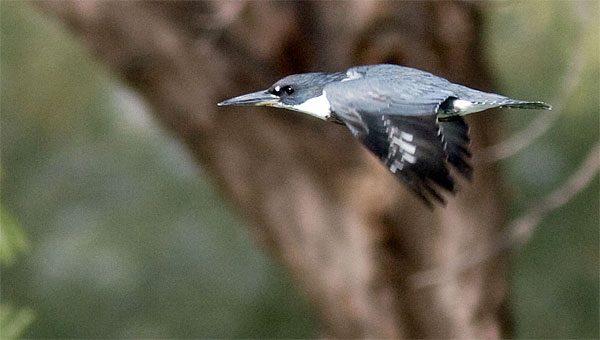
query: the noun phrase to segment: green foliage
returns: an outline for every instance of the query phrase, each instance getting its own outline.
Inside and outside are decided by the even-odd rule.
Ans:
[[[18,309],[6,304],[0,304],[0,336],[3,339],[12,339],[21,337],[26,329],[34,320],[34,314],[32,310],[24,308]]]
[[[29,243],[22,229],[19,227],[14,218],[7,213],[4,208],[0,208],[0,263],[4,266],[9,266],[15,264],[17,256],[21,253],[23,253],[29,249]],[[2,302],[0,305],[0,337],[7,339],[19,338],[34,319],[34,314],[32,310],[27,308],[17,308]]]
[[[12,216],[8,214],[4,208],[0,206],[0,264],[3,266],[10,266],[15,264],[18,255],[27,251],[30,246],[25,234]],[[25,308],[17,308],[3,302],[0,306],[0,338],[7,339],[19,338],[34,319],[34,313],[31,309]]]
[[[7,265],[13,265],[18,254],[30,248],[25,234],[17,224],[15,219],[5,211],[4,207],[0,207],[0,264]]]

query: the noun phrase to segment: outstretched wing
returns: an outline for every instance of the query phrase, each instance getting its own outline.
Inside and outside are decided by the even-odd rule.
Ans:
[[[369,131],[355,135],[369,150],[379,157],[386,166],[423,200],[429,205],[431,197],[441,203],[445,202],[436,187],[440,187],[454,193],[455,183],[449,172],[447,164],[449,163],[468,179],[471,175],[472,169],[468,162],[470,155],[468,148],[469,139],[467,133],[468,126],[462,119],[450,122],[437,123],[435,115],[426,116],[372,115],[364,115],[363,120]]]
[[[439,105],[451,95],[422,88],[411,88],[411,94],[401,94],[393,88],[393,83],[374,79],[365,78],[339,83],[334,87],[326,87],[325,91],[333,112],[371,152],[378,156],[389,169],[406,184],[429,206],[431,198],[444,204],[444,200],[438,191],[438,186],[454,193],[455,183],[448,170],[449,163],[467,178],[471,178],[472,168],[467,161],[470,156],[468,149],[468,126],[462,118],[458,117],[450,121],[437,122],[437,110]],[[366,90],[357,92],[361,87]],[[360,82],[356,84],[345,83]]]

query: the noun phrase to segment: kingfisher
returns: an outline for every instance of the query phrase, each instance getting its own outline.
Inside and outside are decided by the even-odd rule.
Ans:
[[[302,112],[323,120],[345,125],[362,144],[382,161],[384,165],[427,205],[431,207],[433,201],[445,204],[445,200],[441,193],[443,189],[454,194],[456,188],[455,181],[448,168],[453,167],[462,177],[472,179],[473,167],[469,162],[470,158],[468,125],[462,116],[493,108],[539,109],[551,110],[551,106],[541,101],[516,100],[497,94],[484,92],[456,84],[427,72],[412,68],[389,64],[378,64],[353,67],[344,72],[327,73],[317,72],[289,75],[279,80],[267,89],[239,96],[219,102],[217,106],[268,106]]]

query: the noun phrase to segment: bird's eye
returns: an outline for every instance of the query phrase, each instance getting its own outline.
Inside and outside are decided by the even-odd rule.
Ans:
[[[289,95],[293,94],[294,93],[294,89],[290,86],[285,86],[283,89],[283,91]]]
[[[294,89],[291,86],[287,85],[289,86],[282,86],[284,87],[278,86],[277,86],[271,89],[269,92],[274,95],[279,96],[280,96],[284,93],[288,94],[286,95],[292,95],[290,94],[294,93]]]

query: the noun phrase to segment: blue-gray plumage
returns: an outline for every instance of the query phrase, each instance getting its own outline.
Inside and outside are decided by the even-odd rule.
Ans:
[[[303,112],[322,119],[346,125],[354,135],[428,205],[431,198],[443,203],[444,199],[438,193],[436,185],[454,193],[455,183],[449,172],[447,163],[468,179],[472,177],[472,168],[468,161],[471,155],[468,149],[469,140],[468,127],[462,116],[472,113],[498,107],[529,109],[552,109],[549,105],[542,102],[515,100],[496,94],[483,92],[453,83],[429,73],[406,67],[385,64],[353,67],[343,73],[307,73],[288,76],[276,82],[269,89],[244,95],[223,101],[218,106],[238,105],[271,106]]]

